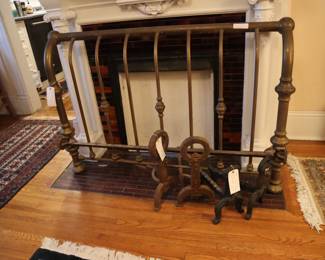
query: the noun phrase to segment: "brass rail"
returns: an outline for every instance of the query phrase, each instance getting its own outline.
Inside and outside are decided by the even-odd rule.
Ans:
[[[61,33],[57,33],[55,42],[59,43],[63,41],[68,41],[72,38],[75,38],[75,40],[83,40],[96,39],[99,35],[103,38],[108,37],[115,35],[130,35],[153,34],[157,32],[164,33],[177,33],[190,31],[195,32],[199,31],[202,32],[217,32],[223,30],[230,33],[239,31],[244,32],[254,32],[256,28],[259,28],[260,32],[269,32],[276,31],[280,32],[283,26],[280,20],[273,22],[255,22],[247,23],[248,28],[242,28],[238,29],[233,23],[224,23],[202,24],[183,25],[161,26],[150,27],[132,28],[121,29],[103,30],[98,30],[81,32]]]
[[[148,151],[148,147],[146,146],[134,145],[112,144],[91,143],[77,142],[71,142],[68,144],[72,146],[83,147],[91,147],[89,146],[100,148],[114,149],[129,150],[144,151]],[[248,156],[259,157],[271,156],[273,155],[273,151],[265,151],[261,152],[257,151],[250,152],[252,151],[242,151],[220,150],[213,150],[209,152],[211,153],[209,154],[216,155],[228,155],[239,156],[250,157]],[[176,147],[170,147],[165,151],[170,152],[175,152],[179,153],[180,149]],[[191,152],[200,152],[203,150],[194,148],[187,151]]]

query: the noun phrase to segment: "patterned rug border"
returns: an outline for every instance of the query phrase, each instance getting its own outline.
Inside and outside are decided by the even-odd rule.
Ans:
[[[24,184],[19,186],[15,185],[14,186],[13,191],[8,197],[10,198],[6,198],[4,202],[0,202],[0,209],[1,209],[7,205],[25,185],[27,185],[44,167],[59,151],[60,150],[58,146],[57,147],[48,153],[46,158],[45,158],[39,163],[33,165],[33,172],[29,175],[26,178],[26,174],[22,176],[17,176],[17,178],[22,179],[23,179]],[[32,121],[40,122],[44,123],[45,122],[49,122],[54,125],[61,126],[60,121],[58,120],[44,120],[32,119],[20,118],[15,122],[11,124],[6,128],[0,131],[0,140],[9,134],[10,135],[14,133],[15,133],[15,128],[23,121],[30,123]],[[28,166],[26,165],[22,166],[23,171]],[[2,192],[6,192],[7,187],[6,186]]]
[[[287,163],[290,169],[291,175],[295,180],[296,184],[297,198],[298,201],[305,220],[311,227],[315,229],[319,232],[323,230],[321,225],[325,225],[325,219],[320,206],[317,201],[314,197],[314,193],[311,185],[304,168],[300,160],[324,160],[325,157],[303,157],[295,156],[289,153]]]

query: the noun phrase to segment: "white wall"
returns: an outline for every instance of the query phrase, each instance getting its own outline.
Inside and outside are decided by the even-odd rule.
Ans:
[[[288,121],[288,135],[290,139],[307,140],[325,140],[325,48],[325,37],[323,32],[325,23],[325,0],[319,0],[307,1],[301,0],[294,0],[292,3],[292,16],[296,24],[294,32],[295,48],[295,52],[293,72],[293,83],[296,88],[296,92],[292,96]]]

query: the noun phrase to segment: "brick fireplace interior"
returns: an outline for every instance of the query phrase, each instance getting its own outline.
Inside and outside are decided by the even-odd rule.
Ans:
[[[245,35],[240,33],[224,35],[224,96],[227,109],[224,122],[224,149],[239,150],[241,145],[242,113],[243,95],[244,67]],[[114,139],[114,143],[126,144],[127,140],[119,78],[119,73],[123,71],[123,37],[116,36],[103,39],[100,44],[99,57],[105,92],[111,107],[109,112]],[[245,13],[236,14],[211,15],[162,19],[156,19],[110,23],[85,25],[81,28],[85,31],[120,28],[148,27],[152,26],[171,25],[198,24],[233,22],[245,22]],[[214,75],[214,108],[217,104],[218,92],[218,32],[214,34],[192,34],[191,46],[192,50],[192,71],[212,70]],[[186,33],[182,34],[163,34],[159,39],[159,71],[186,71]],[[128,49],[129,72],[154,72],[153,53],[154,35],[149,36],[130,37]],[[86,41],[86,46],[97,98],[99,105],[101,92],[98,81],[95,64],[95,41]],[[100,114],[106,139],[108,141],[108,131],[106,119],[101,110]],[[213,117],[215,133],[215,147],[217,147],[218,124],[217,117]]]

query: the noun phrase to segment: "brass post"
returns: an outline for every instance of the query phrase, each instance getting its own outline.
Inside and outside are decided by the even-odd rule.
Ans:
[[[64,106],[62,96],[62,89],[56,79],[54,70],[53,65],[52,54],[53,50],[56,46],[59,33],[54,31],[49,34],[47,43],[44,54],[44,64],[46,72],[48,77],[49,85],[55,89],[55,95],[57,111],[60,119],[62,128],[61,135],[62,135],[61,144],[60,148],[67,150],[70,154],[72,158],[75,173],[79,173],[83,172],[85,168],[82,162],[79,157],[79,153],[78,151],[79,147],[69,144],[70,142],[74,142],[74,129],[71,125],[68,119]]]
[[[278,110],[276,128],[274,135],[271,139],[272,147],[275,153],[271,162],[272,167],[271,178],[268,190],[274,193],[277,193],[282,191],[280,175],[280,171],[281,167],[285,162],[287,153],[286,146],[288,142],[288,139],[286,135],[286,126],[288,113],[289,103],[290,98],[291,94],[295,92],[295,88],[292,84],[292,74],[294,50],[293,43],[293,37],[294,21],[290,18],[285,17],[280,20],[281,26],[279,31],[282,35],[283,43],[283,48],[282,69],[280,81],[279,85],[277,85],[275,89],[278,94]]]

